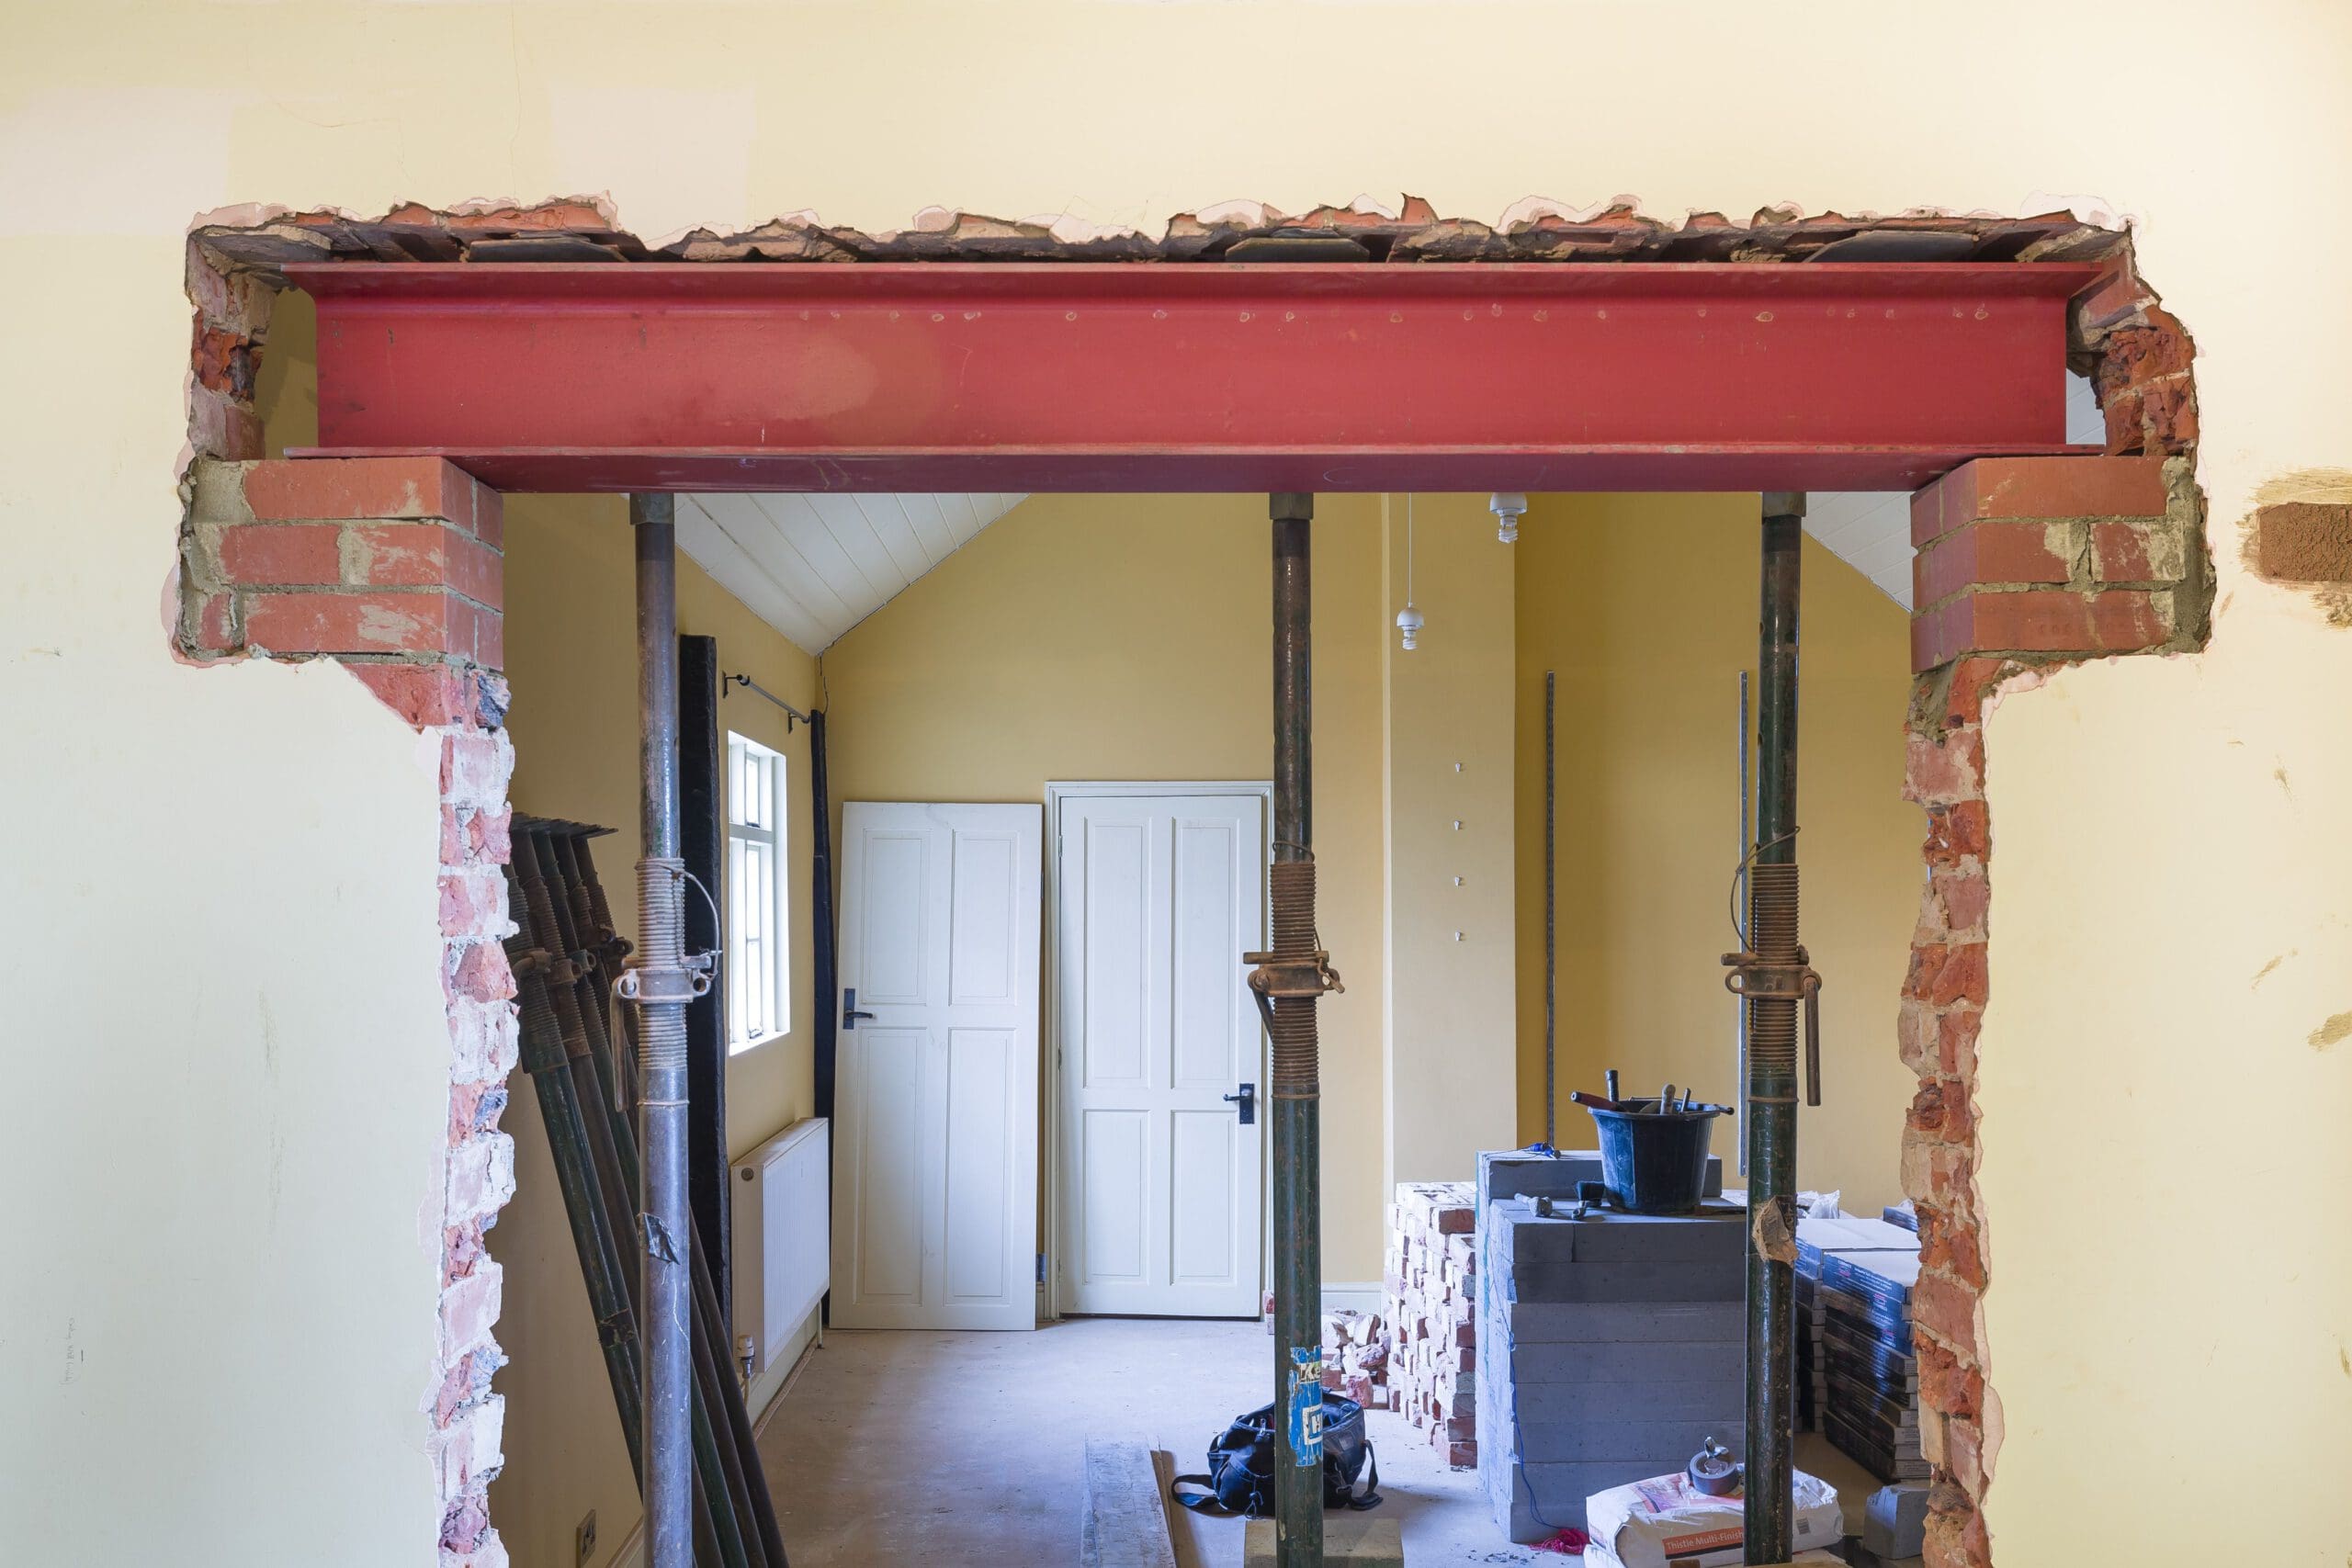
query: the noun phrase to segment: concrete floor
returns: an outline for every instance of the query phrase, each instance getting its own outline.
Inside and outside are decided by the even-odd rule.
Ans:
[[[771,1411],[759,1445],[794,1568],[878,1568],[930,1563],[1051,1568],[1076,1562],[1084,1503],[1083,1450],[1089,1436],[1139,1441],[1171,1452],[1181,1472],[1202,1469],[1207,1444],[1234,1416],[1271,1396],[1271,1342],[1257,1321],[1070,1319],[1029,1334],[831,1331]],[[1410,1564],[1565,1563],[1567,1560],[1504,1541],[1474,1472],[1449,1470],[1402,1416],[1377,1411],[1367,1416],[1386,1500],[1378,1513],[1400,1520]],[[1176,1511],[1182,1568],[1239,1568],[1243,1524]],[[1855,1529],[1862,1498],[1877,1484],[1817,1439],[1800,1439],[1799,1464],[1838,1483]]]

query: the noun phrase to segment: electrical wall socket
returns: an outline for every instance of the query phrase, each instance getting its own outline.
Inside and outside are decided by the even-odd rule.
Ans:
[[[577,1527],[575,1536],[575,1568],[587,1563],[594,1554],[597,1537],[597,1524],[595,1512],[592,1509],[582,1518]]]

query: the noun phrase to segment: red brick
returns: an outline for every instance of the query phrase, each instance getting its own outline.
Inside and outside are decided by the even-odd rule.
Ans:
[[[250,594],[243,603],[248,644],[267,652],[359,654],[473,652],[452,648],[452,610],[463,603],[441,592],[378,592]],[[470,625],[464,628],[470,643]]]
[[[1939,968],[1925,999],[1940,1008],[1966,1000],[1982,1007],[1987,999],[1989,983],[1985,944],[1979,942],[1953,944]]]
[[[2095,522],[2090,529],[2094,575],[2104,583],[2177,581],[2180,576],[2176,559],[2156,560],[2157,554],[2172,557],[2180,555],[2171,536],[2159,534],[2170,525],[2165,524],[2118,520]]]
[[[474,720],[473,676],[446,665],[393,663],[345,666],[412,728],[420,729]]]
[[[1913,1300],[1915,1321],[1953,1346],[1971,1352],[1977,1348],[1974,1314],[1979,1292],[1954,1278],[1923,1269],[1915,1286]]]
[[[2007,650],[2025,652],[2097,653],[2138,651],[2161,645],[2171,636],[2165,599],[2155,593],[2127,590],[2084,593],[2050,590],[1967,595],[1954,604],[1965,607],[1959,632],[1970,651]]]
[[[451,973],[449,985],[453,994],[479,1001],[508,1000],[516,993],[514,979],[502,944],[485,940],[467,945]]]
[[[1938,1215],[1931,1211],[1921,1215],[1921,1268],[1943,1270],[1980,1292],[1988,1282],[1974,1227],[1952,1217]],[[1973,1112],[1965,1117],[1973,1133]]]
[[[2139,317],[2153,299],[2146,288],[2126,265],[2111,268],[2100,280],[2076,298],[2079,322],[2084,330],[2094,334]]]
[[[1981,929],[1989,909],[1989,884],[1984,872],[1938,871],[1932,875],[1932,891],[1947,929],[1956,933],[1971,932]]]
[[[1955,666],[1945,705],[1944,723],[1949,727],[1981,724],[1984,695],[2010,671],[2009,661],[1997,659],[1970,658]]]
[[[209,595],[197,606],[193,619],[194,636],[198,650],[209,652],[228,652],[242,646],[234,628],[232,594],[223,592]]]
[[[1920,1337],[1914,1344],[1918,1361],[1919,1401],[1926,1408],[1941,1415],[1956,1415],[1972,1420],[1980,1417],[1983,1404],[1983,1381],[1981,1372],[1935,1339]]]
[[[1973,1080],[1976,1066],[1975,1048],[1981,1027],[1981,1010],[1955,1007],[1938,1014],[1936,1066],[1944,1077]]]
[[[1985,519],[2051,519],[2110,516],[2159,516],[2165,513],[2167,497],[2159,459],[2077,456],[1979,459],[1962,466],[1938,482],[1939,503],[1925,520],[1915,497],[1914,544],[1920,547],[1969,522]],[[1923,520],[1937,531],[1922,532]]]
[[[2257,570],[2266,577],[2283,581],[2352,581],[2352,504],[2310,502],[2283,502],[2257,508],[2256,517]]]
[[[1931,605],[1973,584],[2064,583],[2071,576],[2070,544],[2063,528],[2054,530],[2042,523],[1978,522],[1953,528],[1914,558],[1915,604]]]
[[[1928,865],[1948,867],[1969,856],[1981,858],[1989,853],[1989,817],[1984,801],[1961,801],[1947,807],[1929,807],[1929,831],[1923,852]]]
[[[198,457],[243,461],[262,458],[266,445],[262,424],[250,402],[198,383],[189,387],[190,440]]]
[[[337,527],[333,525],[234,525],[221,530],[219,553],[224,580],[234,584],[279,586],[334,585],[342,581]]]
[[[2099,374],[2102,381],[2126,387],[2189,372],[2194,355],[2193,344],[2176,318],[2158,308],[2145,311],[2145,324],[2121,328],[2109,333],[2103,344]]]
[[[275,459],[253,464],[244,475],[244,494],[255,518],[266,521],[316,520],[363,520],[440,517],[472,530],[476,523],[475,481],[440,457],[400,457]]]
[[[458,528],[437,522],[358,524],[344,530],[343,556],[351,583],[368,586],[446,586],[495,610],[503,604],[503,557]]]
[[[2146,433],[2145,450],[2163,455],[2180,455],[2191,449],[2199,438],[2199,423],[2192,384],[2186,376],[2148,383],[2141,391]]]
[[[2124,387],[2102,391],[2100,401],[2107,450],[2110,457],[2144,454],[2146,446],[2142,392],[2139,388]]]
[[[1940,741],[1918,735],[1907,737],[1905,797],[1925,805],[1940,805],[1982,797],[1983,765],[1981,730],[1972,726],[1950,730]]]

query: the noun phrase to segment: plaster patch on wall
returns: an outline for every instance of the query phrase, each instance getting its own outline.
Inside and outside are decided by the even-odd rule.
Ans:
[[[2331,626],[2352,630],[2352,468],[2312,468],[2275,476],[2257,486],[2252,509],[2240,525],[2239,561],[2246,571],[2260,581],[2299,590],[2322,610]]]

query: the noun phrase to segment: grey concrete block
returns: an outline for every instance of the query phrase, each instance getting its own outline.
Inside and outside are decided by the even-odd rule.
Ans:
[[[1564,1151],[1552,1156],[1532,1155],[1523,1150],[1483,1152],[1478,1157],[1477,1190],[1481,1210],[1496,1199],[1540,1196],[1574,1198],[1579,1181],[1602,1179],[1601,1161],[1598,1149]],[[1723,1156],[1710,1154],[1702,1194],[1717,1198],[1723,1191]]]
[[[1745,1269],[1736,1258],[1719,1262],[1637,1263],[1520,1263],[1498,1271],[1487,1283],[1514,1303],[1593,1303],[1745,1302]]]
[[[1740,1382],[1745,1374],[1745,1341],[1679,1342],[1602,1341],[1579,1343],[1538,1341],[1498,1346],[1492,1357],[1481,1357],[1481,1371],[1490,1362],[1510,1381],[1525,1383],[1572,1382]]]
[[[1488,1304],[1489,1320],[1501,1329],[1505,1342],[1522,1348],[1538,1343],[1679,1343],[1736,1340],[1745,1344],[1745,1295],[1728,1301],[1556,1303],[1508,1301],[1498,1292]]]
[[[1496,1393],[1497,1420],[1513,1422],[1532,1432],[1534,1425],[1561,1422],[1589,1424],[1668,1420],[1714,1420],[1727,1413],[1738,1418],[1744,1410],[1744,1380],[1736,1378],[1689,1382],[1517,1382]]]
[[[1403,1568],[1404,1561],[1400,1522],[1396,1517],[1329,1511],[1324,1515],[1324,1562],[1351,1568]],[[1271,1519],[1250,1520],[1245,1534],[1245,1568],[1275,1568],[1274,1522]]]
[[[1534,1468],[1549,1462],[1575,1463],[1624,1461],[1662,1454],[1681,1456],[1668,1470],[1679,1468],[1711,1437],[1736,1450],[1744,1428],[1744,1413],[1736,1402],[1727,1409],[1719,1407],[1705,1418],[1600,1421],[1551,1421],[1522,1418],[1517,1425],[1523,1463]]]
[[[1881,1488],[1867,1499],[1861,1537],[1864,1547],[1883,1559],[1898,1559],[1920,1555],[1924,1550],[1924,1523],[1928,1507],[1928,1489],[1924,1485],[1894,1485]]]
[[[1490,1233],[1486,1255],[1498,1265],[1505,1261],[1649,1262],[1738,1260],[1747,1243],[1744,1210],[1720,1203],[1691,1216],[1645,1216],[1601,1210],[1580,1218],[1538,1216],[1528,1199],[1495,1202],[1487,1216]]]

